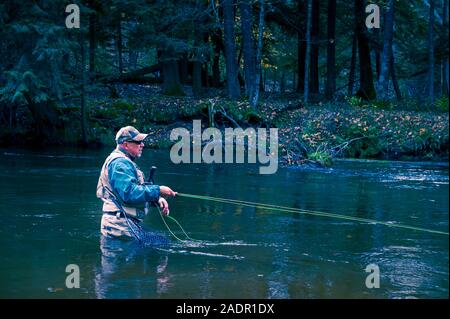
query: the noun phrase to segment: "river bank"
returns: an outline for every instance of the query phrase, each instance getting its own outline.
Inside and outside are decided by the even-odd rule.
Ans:
[[[389,107],[384,104],[372,104],[356,103],[351,99],[332,102],[304,105],[300,95],[288,94],[281,96],[265,96],[257,110],[252,109],[247,101],[231,101],[211,92],[211,96],[196,98],[191,96],[179,97],[164,96],[155,89],[141,90],[133,86],[124,86],[120,92],[120,98],[111,98],[103,91],[89,99],[89,123],[90,141],[87,147],[97,147],[114,144],[114,133],[122,126],[133,125],[142,131],[151,133],[146,147],[158,149],[168,149],[176,142],[170,140],[170,133],[175,128],[185,128],[192,131],[193,119],[201,120],[204,127],[214,126],[223,132],[225,128],[278,128],[279,140],[279,157],[282,165],[300,165],[307,164],[327,166],[332,164],[333,159],[342,158],[417,161],[448,161],[449,121],[448,112],[436,111],[422,111]],[[80,146],[81,134],[79,116],[79,109],[70,105],[63,108],[63,131],[52,141],[43,143],[33,132],[33,122],[22,121],[19,128],[2,130],[0,134],[0,147],[16,146],[33,147],[50,144]]]
[[[279,140],[279,157],[282,165],[300,165],[307,164],[327,166],[331,165],[333,160],[338,158],[419,161],[448,161],[449,121],[448,112],[387,109],[380,108],[375,105],[354,105],[345,101],[323,104],[303,105],[300,96],[293,95],[283,98],[279,97],[269,98],[262,102],[258,110],[253,110],[247,101],[232,102],[226,99],[214,97],[199,99],[188,97],[164,97],[155,94],[144,101],[133,99],[134,103],[128,108],[134,111],[121,115],[121,126],[131,123],[150,134],[147,146],[152,148],[169,149],[175,142],[170,140],[170,134],[174,128],[185,128],[192,132],[194,119],[201,120],[204,128],[213,126],[224,132],[224,128],[278,128]],[[110,143],[114,138],[105,128],[104,120],[97,117],[97,129],[101,132],[99,140],[103,143]],[[122,100],[117,107],[123,109],[131,100]]]

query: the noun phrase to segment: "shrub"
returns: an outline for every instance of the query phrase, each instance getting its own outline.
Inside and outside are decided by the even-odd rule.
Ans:
[[[324,166],[328,167],[331,166],[332,162],[332,155],[329,153],[330,152],[317,150],[307,155],[308,159],[315,161],[319,163]]]
[[[361,138],[350,143],[345,151],[346,155],[353,158],[373,158],[379,156],[382,151],[382,146],[378,137],[376,128],[372,127],[365,127],[354,124],[349,126],[344,134],[344,137],[340,140],[349,140],[357,138]]]

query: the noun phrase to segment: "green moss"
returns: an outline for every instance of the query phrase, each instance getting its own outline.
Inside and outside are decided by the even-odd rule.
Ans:
[[[133,104],[128,101],[121,99],[117,99],[119,100],[114,101],[111,106],[114,109],[121,111],[132,111],[134,107]]]
[[[329,152],[323,151],[316,151],[307,155],[308,159],[318,162],[322,165],[327,167],[331,166],[332,162],[332,156]]]
[[[386,100],[375,100],[370,103],[370,106],[376,108],[386,110],[391,110],[394,108],[394,104],[390,101]]]

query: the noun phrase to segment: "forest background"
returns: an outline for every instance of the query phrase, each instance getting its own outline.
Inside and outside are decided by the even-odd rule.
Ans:
[[[0,147],[54,147],[60,145],[84,148],[114,144],[114,133],[122,126],[131,125],[151,135],[147,145],[156,148],[169,148],[174,142],[169,139],[170,131],[176,127],[192,128],[192,119],[202,119],[204,125],[220,128],[277,127],[279,131],[279,154],[283,164],[329,165],[336,157],[413,160],[448,160],[448,52],[448,0],[380,0],[376,1],[262,0],[121,0],[99,1],[4,0],[0,5]],[[79,27],[67,27],[76,24],[76,10],[66,10],[73,2],[79,10]],[[365,10],[372,4],[379,9],[379,25],[374,17],[377,11]]]

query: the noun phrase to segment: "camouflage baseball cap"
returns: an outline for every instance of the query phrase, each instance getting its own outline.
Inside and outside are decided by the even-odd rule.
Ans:
[[[121,144],[126,141],[142,141],[149,135],[141,133],[135,128],[131,126],[127,126],[122,128],[117,132],[116,136],[116,140],[117,144]]]

